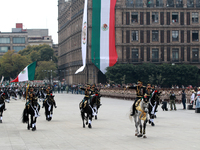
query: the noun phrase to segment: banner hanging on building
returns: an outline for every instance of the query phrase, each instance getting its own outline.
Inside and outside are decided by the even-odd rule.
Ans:
[[[86,61],[87,45],[87,8],[88,0],[85,0],[84,11],[83,16],[82,31],[82,38],[81,42],[82,46],[82,58],[83,66],[80,67],[75,73],[75,74],[79,74],[78,73],[83,71],[86,65]]]
[[[117,62],[118,56],[116,51],[115,42],[115,10],[116,0],[93,0],[92,19],[92,45],[91,54],[92,62],[100,69],[102,73],[106,73],[106,68],[112,66]]]

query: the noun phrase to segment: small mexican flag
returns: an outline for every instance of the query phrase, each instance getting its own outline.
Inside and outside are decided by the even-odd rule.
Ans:
[[[92,62],[100,69],[102,73],[106,73],[106,68],[112,66],[117,62],[118,56],[116,51],[115,42],[115,10],[116,0],[93,0],[92,19],[92,37],[91,54]]]
[[[10,82],[21,82],[25,81],[34,80],[35,74],[36,62],[34,62],[28,65],[28,66],[23,69],[17,77],[18,78],[16,78]]]

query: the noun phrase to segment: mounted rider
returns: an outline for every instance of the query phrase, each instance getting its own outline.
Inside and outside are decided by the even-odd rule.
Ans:
[[[83,99],[80,104],[81,111],[83,111],[84,105],[87,105],[85,104],[90,103],[91,93],[92,93],[90,84],[87,84],[86,88],[81,88],[81,87],[79,88],[85,92],[85,95]]]
[[[135,105],[138,99],[139,99],[143,98],[146,90],[146,87],[142,85],[144,84],[139,80],[138,80],[137,84],[139,85],[135,86],[127,87],[130,89],[135,89],[136,91],[136,95],[137,95],[135,100],[132,106],[132,114],[131,112],[130,116],[134,116],[135,112]]]

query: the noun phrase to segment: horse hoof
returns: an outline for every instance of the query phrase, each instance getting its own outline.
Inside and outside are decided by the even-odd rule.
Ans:
[[[36,129],[36,127],[32,128],[32,131],[35,131]]]
[[[97,116],[95,116],[95,120],[97,120]]]
[[[85,125],[83,125],[83,128],[85,128]]]
[[[151,126],[155,126],[155,125],[152,121]]]
[[[30,130],[30,127],[27,127],[27,130]]]
[[[2,120],[0,120],[0,123],[2,123]]]
[[[86,122],[86,125],[88,125],[88,122]]]
[[[88,128],[92,128],[91,123],[90,125],[89,123]]]
[[[144,134],[143,138],[147,138]]]
[[[135,136],[138,136],[137,132],[136,134],[135,132]]]
[[[138,134],[140,135],[137,135],[137,137],[142,137],[142,134]]]

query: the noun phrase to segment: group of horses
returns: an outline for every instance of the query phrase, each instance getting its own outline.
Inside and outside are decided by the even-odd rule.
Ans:
[[[38,99],[43,102],[42,107],[46,108],[45,109],[45,113],[46,119],[47,121],[51,121],[53,113],[53,105],[55,108],[57,107],[54,99],[54,95],[50,94],[51,95],[46,96],[44,92],[37,90],[39,91],[35,93],[37,94],[33,94],[33,99],[25,104],[25,107],[23,111],[22,118],[22,122],[28,124],[27,128],[29,131],[31,127],[33,132],[34,131],[36,130],[36,122],[37,118],[39,115],[40,108],[40,104],[38,103]],[[0,96],[0,123],[2,123],[3,110],[4,112],[5,110],[5,102],[10,102],[10,97],[13,96],[15,100],[16,98],[17,100],[17,95],[15,91],[6,89],[3,91],[1,91]],[[20,94],[23,94],[19,96],[23,96],[25,100],[26,99],[26,95],[27,93]],[[29,116],[31,120],[29,124]]]
[[[91,99],[90,99],[86,101],[81,101],[79,105],[79,107],[81,111],[81,116],[83,123],[83,128],[85,128],[85,122],[86,120],[86,125],[88,125],[88,128],[92,128],[92,119],[94,116],[97,121],[98,108],[99,109],[101,105],[100,100],[101,95],[100,94],[96,94],[92,96]],[[82,103],[85,103],[83,104],[84,106],[85,107],[81,107]]]
[[[140,99],[136,102],[134,107],[136,108],[133,116],[130,115],[129,118],[132,121],[134,119],[136,129],[135,132],[135,136],[140,137],[147,138],[146,133],[146,128],[147,122],[153,126],[154,126],[154,122],[153,122],[156,115],[155,115],[158,104],[159,104],[160,94],[156,89],[153,93],[151,98],[149,99],[146,97],[145,97],[142,99]],[[139,127],[140,129],[140,130],[138,129]]]

